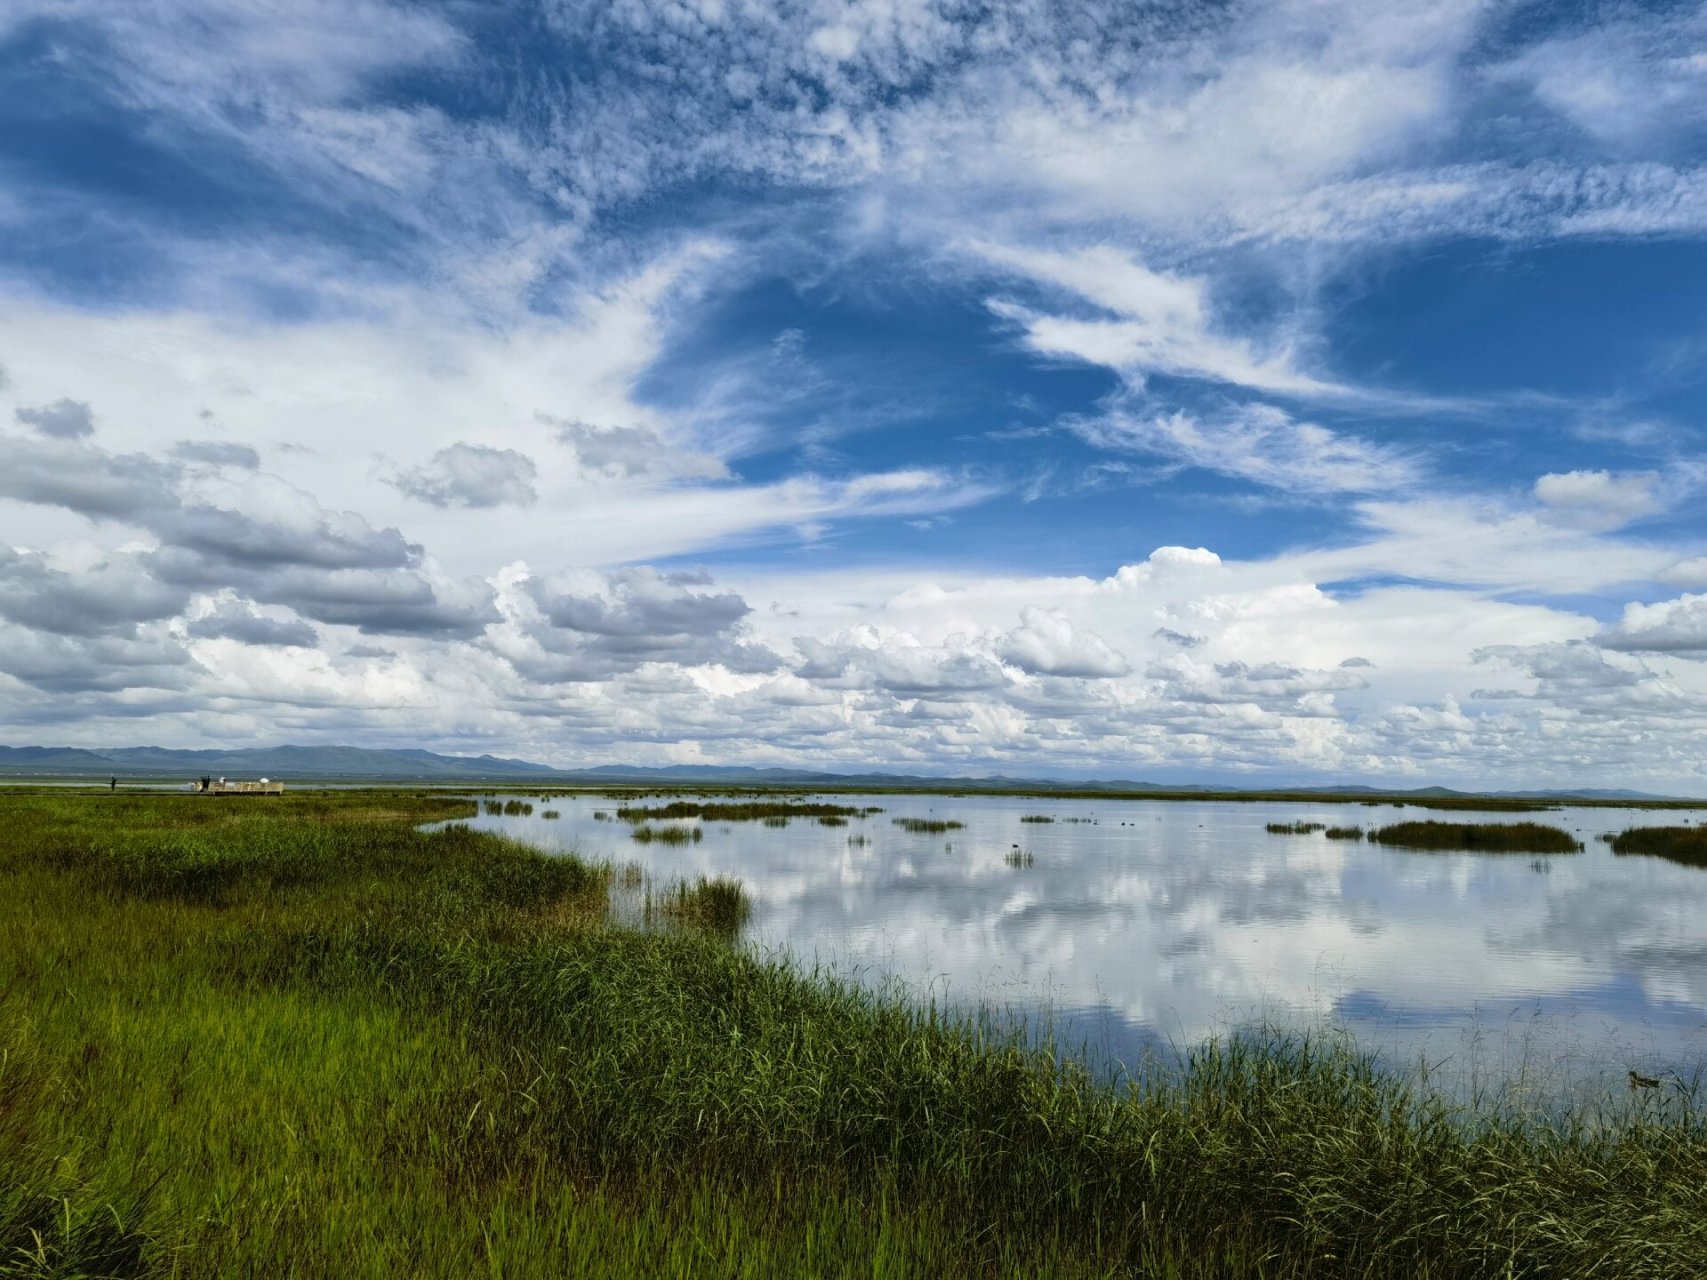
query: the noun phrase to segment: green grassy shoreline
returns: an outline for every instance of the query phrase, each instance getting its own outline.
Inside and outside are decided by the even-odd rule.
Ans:
[[[767,783],[763,785],[705,783],[554,783],[547,779],[438,780],[416,783],[399,780],[286,777],[287,790],[341,789],[443,795],[575,796],[626,801],[655,797],[687,802],[718,796],[760,803],[787,803],[786,797],[845,796],[903,796],[1131,802],[1196,802],[1328,804],[1376,808],[1405,806],[1441,811],[1502,812],[1546,812],[1564,807],[1665,811],[1707,808],[1707,799],[1544,796],[1479,796],[1472,794],[1445,796],[1399,792],[1321,791],[1291,789],[1217,790],[1128,790],[1068,787],[1004,786],[970,787],[947,781],[935,787],[903,782],[892,785]],[[99,778],[58,778],[11,775],[0,777],[0,795],[51,795],[107,793],[107,782]],[[119,788],[179,789],[186,780],[182,776],[121,777]]]
[[[415,823],[470,814],[472,806],[442,797],[362,790],[238,804],[188,796],[0,797],[0,1275],[11,1276],[686,1276],[1680,1276],[1707,1270],[1707,1128],[1673,1091],[1653,1095],[1622,1119],[1456,1113],[1340,1048],[1287,1040],[1206,1048],[1184,1068],[1115,1090],[994,1028],[756,959],[724,939],[741,912],[733,886],[691,887],[656,931],[613,927],[604,908],[612,872],[458,827],[422,833]]]

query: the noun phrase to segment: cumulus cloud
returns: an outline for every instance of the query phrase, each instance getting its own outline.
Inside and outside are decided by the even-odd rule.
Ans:
[[[535,502],[538,496],[533,484],[539,470],[533,461],[517,451],[459,442],[437,452],[425,466],[400,471],[392,482],[400,491],[417,500],[441,507],[489,508],[503,505],[526,506]]]
[[[1657,492],[1659,479],[1654,473],[1632,473],[1614,474],[1604,470],[1577,470],[1543,475],[1534,484],[1535,497],[1559,518],[1600,527],[1615,527],[1660,510],[1663,504]]]
[[[259,469],[261,459],[254,447],[235,442],[204,440],[182,440],[171,448],[171,456],[186,462],[217,466],[231,466],[251,470]]]
[[[93,434],[94,424],[90,406],[83,402],[63,398],[50,404],[36,407],[21,407],[14,411],[18,422],[34,427],[41,434],[58,439],[79,439]]]
[[[134,555],[114,554],[72,572],[57,568],[41,553],[16,551],[0,544],[0,617],[25,627],[65,636],[134,635],[138,624],[173,617],[185,606],[189,593],[152,575]]]
[[[317,645],[320,636],[313,627],[300,619],[280,619],[266,615],[237,601],[225,600],[217,604],[212,610],[189,621],[185,629],[191,637],[197,639],[226,639],[249,645],[311,648]]]
[[[1707,588],[1707,557],[1692,557],[1675,562],[1655,574],[1658,580],[1674,586],[1689,589]]]
[[[658,431],[645,427],[598,425],[576,419],[556,419],[539,414],[541,421],[554,427],[556,439],[573,450],[584,474],[594,478],[627,479],[651,475],[666,478],[724,478],[728,473],[724,463],[710,455],[680,450],[667,443]]]
[[[1577,693],[1627,689],[1643,682],[1648,673],[1635,666],[1613,660],[1593,644],[1578,640],[1568,642],[1526,646],[1512,645],[1489,646],[1475,651],[1473,658],[1479,662],[1495,662],[1520,670],[1537,683],[1538,691],[1556,695],[1562,692]]]
[[[432,633],[472,636],[497,617],[489,588],[429,574],[422,550],[393,527],[377,529],[355,512],[328,511],[308,493],[270,477],[255,477],[213,491],[230,505],[209,501],[191,487],[179,467],[136,454],[117,454],[91,446],[0,437],[0,462],[11,462],[11,469],[0,468],[0,496],[66,509],[94,519],[120,521],[152,532],[160,544],[137,558],[151,576],[171,588],[212,591],[230,588],[263,603],[283,605],[313,619],[379,633]]]
[[[144,631],[137,634],[82,635],[57,633],[0,622],[0,672],[44,692],[64,696],[83,695],[95,692],[125,694],[135,690],[188,688],[197,669],[194,658],[178,640],[163,631]]]
[[[445,640],[473,638],[500,618],[491,589],[484,583],[443,579],[414,568],[392,570],[363,568],[320,570],[299,567],[240,579],[244,591],[257,601],[284,606],[318,622],[353,627],[365,634],[427,636]]]
[[[1663,653],[1707,660],[1707,594],[1687,594],[1674,599],[1654,604],[1633,603],[1626,606],[1618,624],[1596,637],[1596,642],[1603,648],[1635,653]]]
[[[1007,634],[997,646],[1002,659],[1029,673],[1099,679],[1123,676],[1131,669],[1128,661],[1094,633],[1076,631],[1070,621],[1058,613],[1030,607],[1022,612],[1022,625]]]
[[[95,519],[133,519],[173,507],[177,503],[175,469],[143,454],[116,454],[93,446],[55,440],[39,441],[17,436],[0,436],[0,496],[30,503],[61,507]]]
[[[752,610],[738,593],[718,589],[704,573],[663,573],[648,566],[607,573],[585,572],[540,579],[524,577],[506,597],[510,623],[494,638],[495,647],[517,670],[530,677],[555,682],[601,681],[650,663],[683,666],[717,665],[747,674],[774,672],[782,662],[776,653],[747,639],[742,624]]]

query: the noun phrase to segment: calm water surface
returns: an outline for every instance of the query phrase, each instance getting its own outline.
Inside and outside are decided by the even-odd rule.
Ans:
[[[748,944],[870,985],[898,981],[914,994],[1019,1013],[1108,1064],[1131,1063],[1253,1025],[1342,1030],[1398,1067],[1428,1063],[1432,1082],[1452,1092],[1535,1089],[1553,1095],[1599,1090],[1631,1069],[1692,1079],[1707,1062],[1707,872],[1644,857],[1615,857],[1595,836],[1634,825],[1699,824],[1707,813],[1569,808],[1535,815],[1448,813],[1390,806],[1060,800],[879,795],[808,797],[885,811],[839,829],[796,818],[785,828],[706,821],[702,842],[677,847],[633,842],[628,823],[595,819],[621,802],[592,796],[537,798],[531,817],[482,815],[471,824],[595,860],[640,863],[655,879],[723,875],[740,878],[756,899]],[[1473,821],[1536,820],[1568,829],[1588,846],[1583,854],[1550,856],[1413,853],[1310,835],[1268,835],[1268,821],[1372,826],[1416,818]],[[966,826],[944,835],[907,834],[895,817],[946,817]],[[1030,866],[1008,865],[1015,848],[1032,856]],[[1049,814],[1053,824],[1021,823],[1024,814]]]

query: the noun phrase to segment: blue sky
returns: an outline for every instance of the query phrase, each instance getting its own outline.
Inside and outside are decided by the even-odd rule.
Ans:
[[[523,754],[559,763],[701,761],[1191,779],[1707,788],[1707,560],[1700,411],[1707,374],[1707,10],[1683,5],[1019,3],[995,6],[939,0],[630,0],[503,5],[247,0],[16,0],[0,30],[0,738],[73,743],[339,741]]]

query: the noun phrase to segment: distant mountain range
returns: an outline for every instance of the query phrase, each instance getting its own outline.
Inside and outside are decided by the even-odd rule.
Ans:
[[[203,774],[325,781],[478,781],[577,784],[693,783],[713,785],[904,788],[1134,793],[1224,793],[1242,790],[1283,791],[1293,794],[1362,794],[1397,797],[1450,797],[1470,794],[1441,787],[1400,790],[1360,785],[1240,788],[1225,785],[1157,783],[1116,779],[1087,781],[1003,777],[940,777],[882,772],[840,773],[779,768],[680,765],[659,767],[613,765],[561,771],[543,764],[492,755],[450,756],[419,749],[374,749],[349,746],[278,746],[268,748],[184,750],[145,746],[96,750],[66,747],[0,747],[0,777],[122,776],[128,778],[192,778]],[[1658,800],[1670,798],[1632,790],[1588,789],[1482,793],[1516,798],[1630,800]]]

